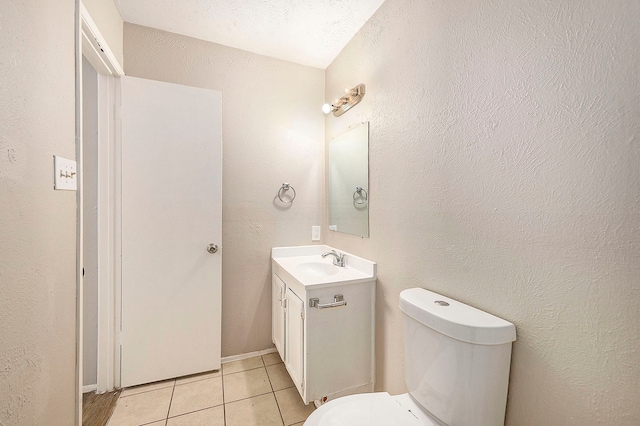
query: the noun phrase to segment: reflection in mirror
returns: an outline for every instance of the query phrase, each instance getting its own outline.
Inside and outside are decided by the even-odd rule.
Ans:
[[[329,230],[367,237],[369,236],[369,220],[368,149],[369,122],[364,122],[350,127],[348,131],[332,139],[329,144]]]

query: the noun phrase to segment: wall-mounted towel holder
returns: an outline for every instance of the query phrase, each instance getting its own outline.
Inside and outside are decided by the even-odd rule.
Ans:
[[[296,197],[296,192],[294,187],[288,183],[283,183],[277,193],[277,197],[281,200],[280,201],[286,204],[291,204]],[[293,191],[293,195],[290,200],[286,201],[282,197],[288,190],[292,190]]]

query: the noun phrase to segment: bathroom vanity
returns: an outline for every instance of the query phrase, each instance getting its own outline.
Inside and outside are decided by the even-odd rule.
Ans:
[[[272,248],[272,339],[287,369],[305,404],[315,401],[324,401],[355,393],[372,392],[374,387],[374,329],[376,263],[336,250],[345,255],[345,267],[333,265],[334,256],[321,257],[325,253],[335,249],[322,245]]]

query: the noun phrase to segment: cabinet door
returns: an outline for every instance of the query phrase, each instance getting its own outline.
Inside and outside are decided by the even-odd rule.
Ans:
[[[282,360],[286,360],[285,345],[285,288],[286,288],[285,284],[277,275],[273,274],[272,279],[272,340]]]
[[[301,299],[287,288],[286,293],[286,337],[285,341],[286,349],[286,354],[285,365],[293,381],[304,400],[303,368],[304,368],[303,360],[304,348],[304,319],[303,317],[304,305]]]

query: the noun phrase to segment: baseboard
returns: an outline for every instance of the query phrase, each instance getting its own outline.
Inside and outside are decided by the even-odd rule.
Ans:
[[[276,347],[271,348],[259,351],[248,353],[236,355],[224,357],[221,358],[221,362],[222,364],[241,360],[264,355],[272,353],[277,352]]]
[[[97,389],[97,384],[93,384],[91,385],[86,385],[82,387],[82,393],[85,394],[83,393],[95,392]]]

